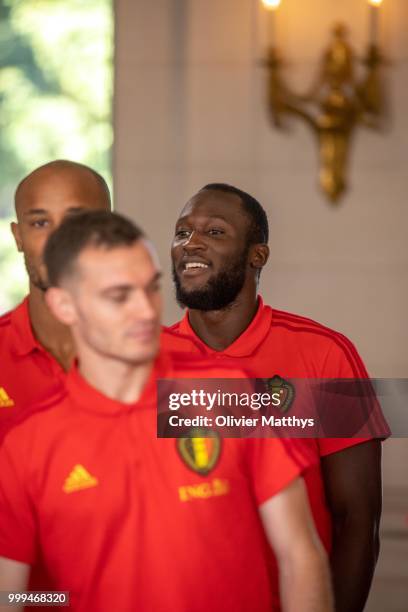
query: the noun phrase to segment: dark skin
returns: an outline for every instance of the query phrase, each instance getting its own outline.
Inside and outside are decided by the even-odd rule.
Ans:
[[[239,197],[233,194],[222,194],[222,198],[231,206],[225,206],[225,210],[221,209],[218,201],[219,195],[211,196],[215,192],[206,191],[204,198],[202,194],[193,197],[183,210],[176,226],[176,233],[172,248],[172,254],[176,267],[182,267],[185,260],[205,260],[209,267],[191,276],[186,280],[188,287],[193,289],[203,284],[209,276],[217,274],[227,258],[235,257],[239,253],[242,243],[242,236],[246,234],[248,219],[241,210]],[[249,325],[257,310],[256,298],[259,272],[268,259],[269,249],[267,245],[259,244],[250,247],[246,266],[247,270],[244,285],[235,301],[225,309],[208,311],[190,310],[189,315],[190,324],[196,333],[207,345],[216,350],[223,350],[233,342]]]
[[[331,556],[332,575],[336,606],[336,612],[361,612],[364,608],[369,592],[380,548],[379,527],[382,505],[381,478],[381,443],[377,440],[372,440],[322,458],[321,465],[326,494],[333,521],[333,548]]]
[[[379,552],[379,525],[381,513],[381,443],[377,440],[371,440],[321,458],[321,465],[327,499],[333,522],[333,547],[331,555],[331,563],[336,612],[362,612],[367,598]],[[218,191],[204,190],[194,196],[186,205],[177,221],[175,236],[172,247],[172,256],[176,271],[184,289],[191,290],[202,286],[212,274],[216,274],[228,258],[234,258],[245,243],[248,225],[248,221],[237,195]],[[260,271],[267,261],[269,253],[267,245],[259,244],[251,246],[248,254],[244,286],[233,303],[223,310],[211,311],[189,310],[189,321],[196,334],[211,348],[221,351],[231,344],[249,325],[257,310],[257,288]],[[207,268],[186,274],[182,262],[195,260],[207,263]]]
[[[75,356],[75,349],[69,328],[57,321],[49,310],[44,298],[48,282],[45,267],[42,260],[42,254],[48,236],[61,222],[66,215],[89,209],[110,209],[110,194],[90,170],[80,165],[65,161],[56,161],[41,167],[33,172],[21,183],[16,192],[15,201],[17,223],[13,222],[11,226],[18,250],[24,254],[26,267],[29,278],[29,292],[28,301],[30,320],[34,335],[41,345],[55,358],[65,371],[69,369]]]

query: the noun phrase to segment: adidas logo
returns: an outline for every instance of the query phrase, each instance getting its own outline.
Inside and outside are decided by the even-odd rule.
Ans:
[[[74,466],[74,467],[65,481],[63,486],[63,490],[65,493],[69,493],[92,487],[97,486],[98,484],[98,479],[91,475],[82,465],[79,464]]]
[[[3,407],[12,407],[15,405],[14,402],[9,396],[6,391],[3,387],[0,387],[0,408]]]

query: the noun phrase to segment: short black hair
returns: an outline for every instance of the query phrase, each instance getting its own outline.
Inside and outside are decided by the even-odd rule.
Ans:
[[[245,191],[231,185],[224,183],[211,183],[204,186],[200,191],[207,190],[213,190],[236,195],[240,198],[244,212],[246,213],[250,220],[250,225],[248,233],[248,244],[253,244],[262,243],[267,244],[269,239],[269,227],[266,213],[259,201]]]
[[[86,211],[68,215],[61,224],[49,237],[44,250],[44,260],[48,275],[49,286],[58,286],[62,278],[71,273],[77,258],[84,249],[91,246],[109,249],[122,246],[131,246],[140,239],[144,237],[143,231],[127,218],[119,214],[103,210]]]

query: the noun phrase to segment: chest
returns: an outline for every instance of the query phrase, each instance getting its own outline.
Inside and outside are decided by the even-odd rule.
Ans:
[[[125,523],[132,529],[163,524],[164,513],[172,517],[172,521],[200,521],[221,511],[234,514],[237,502],[243,507],[251,505],[252,486],[246,470],[241,441],[203,438],[181,439],[156,439],[156,411],[147,411],[142,414],[132,414],[116,418],[78,419],[77,424],[68,431],[62,426],[42,455],[41,464],[32,474],[32,492],[44,530],[59,537],[66,529],[86,538],[90,523],[97,527],[98,521],[103,529]]]

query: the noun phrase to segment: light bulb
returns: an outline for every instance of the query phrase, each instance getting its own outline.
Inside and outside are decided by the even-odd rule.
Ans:
[[[281,0],[262,0],[262,3],[267,10],[276,10],[279,6],[281,2]]]

